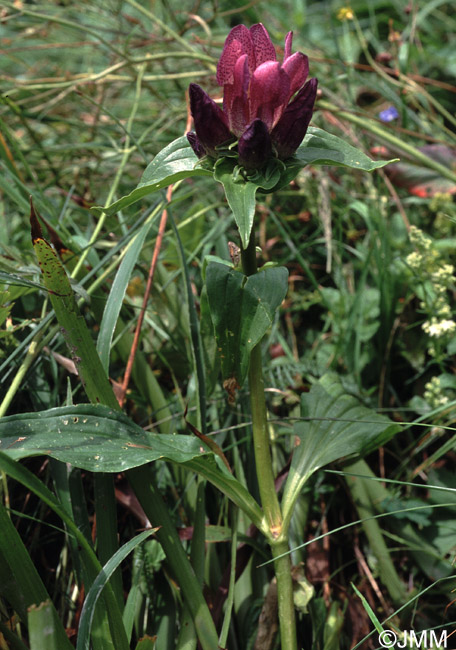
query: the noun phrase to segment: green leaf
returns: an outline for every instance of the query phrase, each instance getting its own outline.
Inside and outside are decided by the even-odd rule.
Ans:
[[[14,460],[0,450],[0,470],[26,487],[53,510],[66,524],[69,534],[73,535],[77,541],[80,551],[80,555],[87,573],[88,584],[91,584],[102,568],[94,552],[91,544],[75,523],[70,515],[60,503],[51,491],[29,470],[23,465]],[[118,650],[127,650],[127,641],[120,610],[111,587],[109,583],[103,595],[105,602],[102,612],[109,618],[108,639],[106,635],[106,647],[114,647]],[[39,602],[43,602],[47,598],[40,598]],[[13,545],[12,549],[14,553],[15,546]]]
[[[157,528],[144,531],[123,545],[110,559],[105,565],[93,583],[86,597],[81,614],[80,623],[78,631],[77,650],[89,650],[90,644],[90,634],[95,607],[101,593],[110,578],[121,563],[129,554],[139,544],[152,534],[156,532]]]
[[[54,606],[49,600],[38,605],[32,605],[28,611],[28,625],[30,644],[31,650],[71,650],[73,647],[65,633],[62,623],[59,619]]]
[[[66,271],[53,248],[43,237],[41,227],[32,204],[30,219],[32,231],[32,242],[42,273],[44,285],[49,292],[50,300],[75,365],[89,399],[94,403],[102,403],[115,408],[120,408],[116,399],[84,318],[80,312]]]
[[[34,604],[38,604],[50,598],[47,591],[17,531],[5,506],[0,502],[0,596],[6,599],[22,619],[26,620],[27,608]]]
[[[175,237],[186,289],[186,309],[188,316],[190,332],[191,348],[195,371],[195,381],[196,397],[199,409],[197,414],[198,422],[198,426],[204,435],[206,432],[206,378],[199,321],[196,309],[188,263],[179,233],[174,220],[170,211],[169,216]]]
[[[382,633],[384,630],[381,624],[376,615],[373,611],[367,600],[363,595],[356,587],[352,582],[351,584],[352,588],[361,600],[364,607],[370,619],[374,625],[378,633]]]
[[[250,181],[246,181],[243,177],[235,178],[233,172],[235,161],[229,158],[224,158],[215,166],[214,175],[215,179],[223,185],[228,203],[233,213],[234,218],[239,231],[243,247],[247,248],[253,223],[256,203],[255,198],[258,186]]]
[[[80,468],[96,472],[120,472],[161,458],[165,458],[175,462],[184,462],[201,456],[208,452],[198,438],[188,435],[171,435],[146,432],[123,414],[101,405],[80,404],[73,406],[52,409],[35,413],[27,413],[5,417],[0,420],[0,449],[11,458],[16,459],[39,455],[47,455]]]
[[[344,140],[321,129],[310,127],[303,142],[298,149],[293,157],[285,162],[271,160],[263,171],[250,174],[245,178],[238,172],[237,159],[232,157],[222,158],[217,161],[214,168],[214,176],[217,181],[223,184],[228,203],[233,213],[240,234],[243,247],[247,248],[253,224],[257,191],[264,194],[276,191],[287,185],[294,179],[301,168],[309,164],[318,165],[334,165],[369,171],[382,167],[392,161],[374,161],[361,151],[350,145]]]
[[[356,454],[365,454],[385,443],[401,429],[388,418],[364,406],[353,396],[345,394],[340,383],[335,375],[327,374],[308,393],[303,395],[301,401],[302,416],[308,421],[297,422],[293,431],[300,441],[294,452],[289,474],[284,491],[283,506],[284,519],[290,520],[295,502],[304,485],[313,472],[334,461]]]
[[[2,634],[6,642],[6,647],[10,650],[29,650],[29,646],[26,646],[20,638],[10,630],[9,626],[9,622],[4,622],[0,620],[0,634]]]
[[[147,167],[138,185],[132,192],[105,208],[98,206],[91,209],[97,212],[104,212],[108,215],[112,215],[122,209],[138,201],[142,198],[179,180],[195,176],[209,176],[213,173],[195,165],[198,160],[185,135],[172,142],[159,152]]]
[[[375,161],[370,158],[360,150],[352,146],[344,139],[338,137],[318,128],[313,127],[309,127],[305,137],[302,143],[294,155],[297,165],[301,167],[309,164],[318,165],[333,165],[357,169],[369,172],[382,167],[396,160],[381,161],[379,160]]]
[[[296,175],[299,169],[308,164],[323,164],[349,167],[369,171],[382,167],[392,161],[374,161],[361,151],[353,147],[344,140],[317,128],[309,127],[303,142],[294,156],[285,165],[279,161],[273,161],[266,167],[266,173],[258,173],[256,177],[247,180],[232,173],[237,165],[237,159],[233,157],[219,158],[214,169],[214,178],[224,185],[227,200],[232,210],[241,235],[243,246],[247,246],[253,221],[255,205],[255,195],[257,191],[268,192],[274,191],[288,184]],[[96,212],[111,215],[152,193],[180,180],[194,176],[210,176],[213,172],[195,164],[199,161],[185,135],[172,142],[156,155],[145,171],[138,186],[129,194],[121,198],[105,208],[98,206],[91,208]]]
[[[107,374],[109,374],[109,358],[112,340],[129,281],[138,257],[142,249],[143,244],[151,225],[151,221],[147,221],[131,242],[115,276],[104,310],[97,342],[97,350],[100,356],[101,363]]]
[[[205,455],[187,462],[182,466],[193,472],[195,472],[204,477],[235,503],[249,518],[256,527],[266,536],[269,530],[261,509],[253,496],[240,481],[229,472],[219,457],[212,455]]]
[[[268,267],[254,275],[247,277],[241,272],[222,264],[212,262],[206,268],[206,283],[209,305],[221,362],[222,374],[225,380],[234,378],[241,387],[247,373],[251,350],[257,345],[273,322],[275,312],[285,297],[288,286],[288,270],[283,267]]]
[[[255,196],[257,191],[271,190],[279,182],[283,164],[278,161],[271,161],[263,174],[258,172],[247,181],[238,171],[236,158],[227,158],[218,160],[214,168],[214,178],[223,185],[228,203],[233,213],[240,235],[243,247],[247,248],[253,223],[256,203]]]

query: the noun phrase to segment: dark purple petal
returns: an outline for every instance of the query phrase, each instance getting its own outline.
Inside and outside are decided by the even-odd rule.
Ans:
[[[188,141],[197,157],[199,158],[203,157],[206,153],[205,149],[202,146],[195,132],[188,132],[186,135]]]
[[[269,61],[264,63],[255,70],[250,83],[249,93],[250,115],[251,120],[258,118],[262,120],[267,126],[270,131],[280,118],[286,107],[290,97],[290,80],[287,74],[282,68],[278,62],[273,62]]]
[[[222,53],[217,66],[217,73],[216,77],[218,85],[232,84],[234,77],[234,69],[238,58],[244,54],[247,54],[249,61],[249,70],[252,72],[255,66],[255,60],[254,49],[250,32],[248,28],[243,25],[238,25],[231,30],[226,39]]]
[[[276,54],[274,46],[267,31],[261,23],[251,26],[249,31],[252,39],[255,57],[255,69],[263,63],[267,61],[276,61]]]
[[[293,32],[291,31],[287,33],[285,40],[284,56],[283,61],[284,63],[291,55]]]
[[[272,147],[271,140],[267,126],[261,119],[255,119],[247,128],[239,140],[238,144],[239,162],[247,169],[255,169],[261,167],[272,155]]]
[[[204,148],[205,152],[211,155],[215,155],[215,147],[229,140],[231,136],[224,113],[210,97],[205,92],[201,87],[196,84],[192,83],[189,88],[190,106],[194,122],[196,134],[199,142],[200,147]]]
[[[287,60],[283,63],[282,67],[286,72],[290,79],[290,96],[294,95],[294,93],[304,86],[308,75],[309,69],[308,57],[300,52],[296,52],[296,53],[287,58]]]
[[[311,119],[316,96],[318,82],[315,78],[308,81],[292,102],[288,106],[277,124],[271,133],[271,137],[280,159],[285,159],[291,156],[296,150],[301,143],[304,137]]]
[[[250,75],[248,67],[248,55],[242,55],[235,64],[233,75],[233,83],[224,85],[224,95],[223,104],[225,113],[230,131],[239,137],[244,131],[247,125],[250,121],[249,117],[248,92]]]

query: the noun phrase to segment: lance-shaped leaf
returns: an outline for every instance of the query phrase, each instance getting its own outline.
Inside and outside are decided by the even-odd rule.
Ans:
[[[6,507],[1,502],[0,507],[0,593],[3,598],[25,622],[27,618],[27,611],[32,607],[48,601],[49,620],[52,621],[52,635],[61,644],[57,646],[63,650],[71,650],[71,646],[65,633],[65,629],[59,620],[57,611],[54,606],[49,600],[49,596],[43,583],[27,551]]]
[[[349,144],[345,140],[318,128],[309,127],[302,143],[292,157],[285,161],[285,169],[281,172],[279,182],[269,189],[262,189],[261,193],[269,193],[277,191],[287,186],[296,176],[301,169],[308,165],[329,165],[355,169],[363,171],[371,172],[397,160],[398,159],[384,160],[373,160],[363,152]]]
[[[89,591],[85,600],[81,614],[80,622],[78,631],[77,650],[90,650],[90,633],[96,604],[103,589],[114,572],[125,558],[142,542],[157,531],[157,528],[144,531],[130,540],[117,551],[104,566],[93,583]],[[57,646],[56,650],[60,650]]]
[[[241,239],[243,247],[247,249],[253,224],[256,200],[256,191],[269,191],[279,183],[284,165],[276,160],[271,160],[271,164],[262,172],[258,172],[250,178],[246,179],[236,171],[237,162],[235,158],[223,158],[216,162],[214,170],[214,178],[223,185],[228,203],[232,211]]]
[[[206,275],[207,295],[221,363],[223,379],[234,379],[240,387],[247,374],[251,350],[257,345],[273,322],[275,312],[286,295],[288,272],[284,267],[270,267],[248,277],[241,272],[220,263],[212,262],[207,266]]]
[[[68,277],[64,268],[52,246],[44,239],[38,219],[31,203],[31,230],[33,246],[41,269],[44,284],[49,293],[50,299],[70,352],[86,391],[93,403],[102,403],[118,409],[118,404],[113,392],[106,373],[104,370],[84,318],[80,312]]]
[[[354,397],[345,393],[341,385],[333,375],[329,374],[312,387],[310,391],[301,398],[301,413],[305,421],[298,422],[293,429],[299,441],[294,452],[289,474],[285,487],[282,504],[285,526],[289,524],[295,502],[308,478],[317,470],[327,464],[357,454],[365,454],[384,444],[401,429],[387,417],[364,406]]]
[[[139,184],[133,191],[105,208],[98,206],[91,209],[99,213],[102,212],[111,215],[132,204],[144,197],[180,180],[194,176],[204,176],[211,175],[211,172],[196,165],[198,159],[186,137],[182,136],[172,142],[159,152],[146,168]]]
[[[294,155],[296,160],[296,164],[302,167],[309,164],[317,165],[333,165],[351,168],[369,172],[382,167],[398,159],[388,160],[373,160],[362,151],[352,146],[345,140],[329,133],[321,129],[309,126],[306,136]]]
[[[120,412],[101,405],[80,404],[73,406],[57,408],[34,413],[27,413],[4,417],[0,421],[0,450],[12,458],[17,459],[39,455],[47,455],[80,468],[96,472],[120,472],[163,458],[181,463],[197,458],[209,452],[202,442],[192,435],[171,435],[146,432],[129,418]]]

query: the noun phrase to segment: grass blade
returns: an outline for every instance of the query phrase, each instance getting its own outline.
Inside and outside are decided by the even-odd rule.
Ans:
[[[156,529],[151,529],[141,533],[129,541],[116,552],[104,566],[93,583],[85,600],[81,615],[77,645],[77,650],[89,650],[90,644],[90,633],[94,610],[97,601],[110,578],[121,563],[135,547],[156,531]]]

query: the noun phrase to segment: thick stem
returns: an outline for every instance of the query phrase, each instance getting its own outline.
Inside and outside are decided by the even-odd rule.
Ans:
[[[293,586],[291,572],[291,564],[287,534],[282,535],[282,514],[275,486],[269,437],[262,365],[261,342],[251,352],[248,376],[249,380],[253,438],[257,478],[262,506],[270,534],[268,538],[275,559],[274,566],[277,581],[278,601],[278,609],[282,650],[297,650],[295,613],[293,599]],[[247,275],[253,275],[257,270],[255,240],[253,232],[246,250],[241,250],[243,271]]]
[[[295,616],[293,593],[293,586],[291,572],[291,557],[289,553],[288,539],[275,544],[271,544],[271,548],[274,559],[275,557],[274,566],[275,574],[277,582],[278,610],[280,628],[281,646],[281,650],[297,649],[297,642]]]
[[[255,459],[261,503],[272,538],[277,538],[281,533],[282,515],[275,487],[269,438],[262,366],[261,347],[261,341],[251,352],[248,377],[249,381],[253,436]],[[247,276],[255,274],[257,270],[255,239],[253,232],[246,250],[241,250],[243,271]]]
[[[251,352],[248,376],[249,380],[253,438],[256,469],[261,502],[268,527],[272,538],[276,539],[282,534],[282,516],[275,486],[270,446],[262,369],[261,344],[258,344]]]

